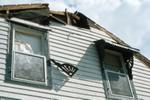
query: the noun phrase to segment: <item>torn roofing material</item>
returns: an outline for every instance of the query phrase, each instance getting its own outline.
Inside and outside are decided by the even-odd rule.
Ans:
[[[14,17],[16,17],[22,19],[28,20],[44,25],[48,25],[49,23],[48,19],[49,15],[49,9],[48,4],[22,4],[20,5],[8,5],[0,6],[0,16],[3,17],[9,18]]]
[[[90,29],[90,27],[92,27],[105,32],[107,34],[119,44],[130,48],[130,46],[113,34],[104,28],[97,24],[92,20],[86,16],[79,12],[71,13],[66,10],[64,12],[58,11],[54,11],[50,10],[47,3],[43,4],[26,4],[12,5],[8,5],[0,6],[0,17],[3,17],[9,19],[12,17],[16,17],[22,19],[28,20],[39,24],[45,25],[49,25],[49,22],[52,21],[56,21],[62,24],[67,24],[82,28]],[[150,66],[150,60],[148,59],[140,53],[138,52],[136,52],[135,55],[139,60],[143,61],[146,65]]]

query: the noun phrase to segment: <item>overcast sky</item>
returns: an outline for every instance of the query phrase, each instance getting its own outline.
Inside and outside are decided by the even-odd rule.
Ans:
[[[69,11],[73,12],[76,11],[76,10],[81,12],[93,20],[97,23],[104,27],[108,30],[113,33],[119,37],[127,43],[133,47],[140,49],[141,53],[143,54],[150,59],[150,0],[0,0],[0,4],[2,5],[7,4],[14,4],[33,3],[39,3],[44,2],[49,3],[50,7],[50,9],[55,10],[59,10],[64,11],[66,7]]]

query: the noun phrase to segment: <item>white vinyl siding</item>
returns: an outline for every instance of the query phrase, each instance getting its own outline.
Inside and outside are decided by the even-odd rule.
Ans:
[[[61,63],[67,62],[72,64],[79,68],[79,69],[75,75],[71,78],[69,78],[59,72],[59,70],[52,65],[52,71],[51,69],[52,74],[51,79],[52,77],[52,89],[46,89],[40,88],[30,87],[23,85],[13,84],[5,82],[6,59],[8,47],[8,39],[10,27],[9,25],[4,19],[0,18],[0,96],[13,98],[16,97],[16,99],[29,100],[51,100],[52,98],[60,100],[82,100],[86,99],[95,100],[106,100],[104,90],[99,62],[99,60],[93,40],[94,41],[101,39],[105,39],[107,41],[112,42],[110,41],[116,42],[110,38],[107,34],[101,31],[99,31],[95,29],[90,30],[78,28],[71,26],[65,26],[61,25],[57,26],[51,26],[49,27],[53,30],[49,32],[49,41],[50,57]],[[149,82],[150,78],[150,68],[145,65],[141,62],[137,60],[135,60],[134,67],[133,66],[134,83],[138,98],[141,99],[145,100],[149,100],[150,96]]]
[[[141,61],[136,58],[134,59],[135,63],[134,61],[133,72],[133,79],[137,95],[138,95],[139,100],[141,99],[142,100],[149,100],[150,96],[150,83],[149,85],[150,81],[150,66],[147,66]]]

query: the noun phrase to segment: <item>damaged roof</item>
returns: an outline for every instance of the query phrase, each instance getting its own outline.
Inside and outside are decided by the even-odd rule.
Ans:
[[[15,17],[31,21],[44,25],[49,25],[50,23],[48,22],[52,21],[56,21],[65,25],[67,25],[65,24],[71,25],[82,28],[90,29],[90,27],[93,27],[99,30],[103,31],[107,34],[119,44],[124,46],[131,47],[112,33],[107,30],[90,19],[86,16],[79,12],[71,13],[66,10],[64,11],[56,11],[50,10],[47,3],[43,3],[45,4],[26,4],[12,5],[8,5],[0,6],[0,17],[3,17],[8,19],[12,17]],[[134,55],[140,60],[150,67],[150,60],[144,56],[139,52],[136,52]]]

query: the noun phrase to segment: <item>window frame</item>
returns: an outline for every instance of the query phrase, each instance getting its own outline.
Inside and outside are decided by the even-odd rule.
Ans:
[[[107,86],[108,90],[107,93],[108,91],[108,95],[111,95],[108,97],[112,98],[116,98],[120,97],[132,99],[134,98],[133,90],[132,89],[131,84],[129,80],[128,75],[124,73],[114,72],[116,71],[105,70],[106,80],[107,84],[108,88]],[[112,93],[112,91],[110,83],[107,72],[109,72],[114,73],[119,75],[123,75],[127,78],[129,86],[132,96],[133,97],[123,95],[115,94]]]
[[[133,86],[132,86],[131,82],[127,73],[127,70],[125,66],[125,61],[124,63],[123,57],[121,53],[113,50],[105,49],[105,51],[104,55],[107,54],[109,54],[114,55],[119,57],[121,64],[121,66],[123,70],[123,72],[118,72],[108,69],[105,68],[106,64],[104,62],[103,64],[104,68],[103,73],[104,71],[104,75],[103,78],[104,76],[106,80],[104,82],[105,86],[104,84],[106,96],[108,99],[118,99],[122,98],[124,100],[124,99],[128,99],[133,100],[135,98]],[[129,86],[132,96],[133,97],[122,95],[113,94],[112,91],[110,83],[107,72],[111,72],[119,75],[125,75],[128,81]]]
[[[48,86],[48,75],[46,59],[48,55],[47,56],[47,51],[45,54],[44,50],[45,51],[44,49],[46,49],[45,43],[43,42],[45,42],[44,38],[46,34],[39,30],[35,30],[34,28],[26,27],[22,25],[16,24],[12,24],[12,38],[11,36],[12,40],[12,49],[11,56],[12,54],[11,59],[11,80],[23,83],[40,85],[44,86]],[[44,67],[43,65],[44,71],[43,69],[44,73],[43,72],[45,80],[44,82],[29,80],[22,78],[23,79],[19,78],[16,78],[14,77],[15,71],[14,72],[15,68],[15,53],[19,53],[35,57],[43,58],[44,63],[43,61],[43,63]],[[28,53],[18,52],[20,51],[15,50],[15,38],[16,32],[21,32],[23,34],[27,34],[31,35],[36,36],[40,35],[41,37],[41,56],[40,54]]]

